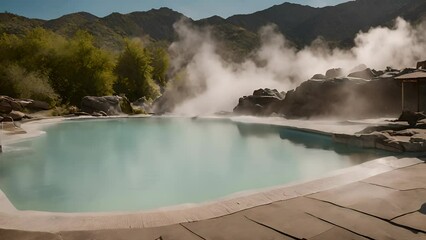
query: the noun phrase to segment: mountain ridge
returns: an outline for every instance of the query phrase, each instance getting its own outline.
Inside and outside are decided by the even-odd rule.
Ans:
[[[104,17],[98,17],[90,13],[84,12],[71,13],[52,20],[32,19],[9,13],[0,13],[0,33],[23,34],[27,31],[36,27],[41,27],[51,30],[64,36],[69,37],[79,30],[85,30],[94,35],[100,46],[113,49],[119,49],[122,45],[123,38],[131,38],[135,37],[146,38],[152,41],[174,42],[178,37],[174,31],[173,24],[181,18],[185,18],[196,26],[211,27],[214,36],[224,41],[227,46],[238,55],[247,54],[259,45],[258,31],[260,27],[270,24],[274,24],[277,30],[283,34],[299,48],[308,45],[318,37],[341,47],[352,47],[355,35],[360,31],[366,31],[372,27],[381,26],[390,26],[395,18],[400,16],[416,24],[426,18],[426,1],[422,0],[355,0],[333,6],[317,8],[305,5],[290,3],[281,4],[249,14],[239,14],[224,18],[216,16],[198,20],[194,20],[178,12],[166,7],[144,11],[139,11],[123,14],[114,12]]]

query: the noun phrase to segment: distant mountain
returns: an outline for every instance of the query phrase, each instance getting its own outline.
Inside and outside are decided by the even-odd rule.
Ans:
[[[352,46],[355,35],[360,31],[365,31],[372,27],[382,25],[387,26],[392,24],[392,22],[396,17],[401,16],[413,22],[417,22],[426,17],[426,0],[356,0],[333,6],[321,8],[316,8],[296,4],[286,3],[269,8],[252,14],[231,16],[227,20],[232,23],[238,25],[255,32],[263,25],[274,23],[283,34],[299,46],[303,46],[310,43],[320,36],[329,41],[334,42],[342,46]]]
[[[354,36],[360,31],[365,31],[372,27],[380,25],[389,26],[398,15],[412,22],[418,22],[426,17],[426,0],[356,0],[330,7],[316,8],[297,4],[285,3],[257,12],[250,14],[232,16],[226,19],[216,16],[196,21],[168,8],[155,9],[144,12],[135,12],[127,14],[114,13],[102,18],[97,17],[89,13],[81,12],[65,15],[57,19],[49,20],[30,19],[9,13],[0,13],[0,33],[7,33],[22,34],[29,29],[40,27],[48,29],[65,36],[70,36],[80,29],[86,30],[94,35],[99,45],[107,48],[118,49],[122,46],[123,37],[141,37],[157,41],[173,42],[177,38],[172,25],[181,18],[186,18],[195,25],[208,27],[212,29],[213,35],[221,41],[225,47],[221,50],[225,55],[234,56],[245,56],[259,44],[259,39],[257,33],[260,27],[269,24],[275,24],[278,30],[300,47],[308,44],[320,36],[326,40],[340,46],[352,46]]]

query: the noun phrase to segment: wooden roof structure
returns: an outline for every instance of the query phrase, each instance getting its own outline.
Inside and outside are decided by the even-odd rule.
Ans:
[[[397,77],[395,77],[395,80],[406,81],[426,81],[426,71],[418,70],[417,71],[401,75]]]
[[[412,83],[416,84],[417,94],[417,112],[420,112],[421,97],[420,90],[420,85],[424,83],[426,83],[426,71],[421,69],[418,69],[413,72],[404,74],[396,77],[395,76],[395,80],[401,81],[401,85],[402,103],[402,109],[404,112],[405,108],[405,97],[404,84],[407,83]]]

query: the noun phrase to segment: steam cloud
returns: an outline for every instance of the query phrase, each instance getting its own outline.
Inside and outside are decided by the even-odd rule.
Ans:
[[[424,24],[414,26],[399,17],[392,28],[382,27],[373,28],[366,32],[359,32],[355,39],[355,47],[349,50],[331,49],[321,40],[314,41],[311,45],[300,50],[295,49],[284,36],[278,33],[273,26],[265,26],[260,30],[261,42],[261,47],[253,53],[254,57],[237,64],[225,61],[217,52],[218,48],[209,31],[197,29],[182,21],[175,24],[175,28],[180,40],[172,44],[170,48],[172,55],[172,69],[186,69],[186,80],[195,86],[199,85],[207,87],[204,92],[183,102],[174,109],[174,113],[188,115],[204,115],[222,111],[232,111],[238,102],[239,97],[250,94],[257,88],[273,88],[286,91],[294,88],[317,73],[325,73],[327,69],[339,67],[348,70],[362,64],[375,69],[383,69],[388,66],[399,68],[411,67],[426,54],[426,28]],[[259,66],[253,59],[264,64]]]

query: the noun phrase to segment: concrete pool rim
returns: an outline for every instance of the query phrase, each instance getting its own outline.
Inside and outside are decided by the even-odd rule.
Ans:
[[[424,162],[417,158],[399,158],[392,156],[377,159],[344,169],[338,170],[318,179],[292,183],[263,189],[234,194],[224,198],[205,203],[182,205],[146,211],[122,212],[68,213],[33,211],[25,211],[17,210],[0,189],[0,228],[37,231],[48,231],[52,232],[74,230],[88,230],[155,227],[170,225],[179,223],[203,220],[223,216],[251,208],[293,198],[307,195],[362,180],[380,174]],[[41,133],[38,128],[45,124],[57,123],[63,119],[48,119],[26,124],[24,126],[32,124],[30,133],[27,137],[34,137]],[[18,142],[24,138],[18,138],[6,143]],[[302,130],[310,132],[309,129]],[[317,134],[318,131],[311,131]]]

